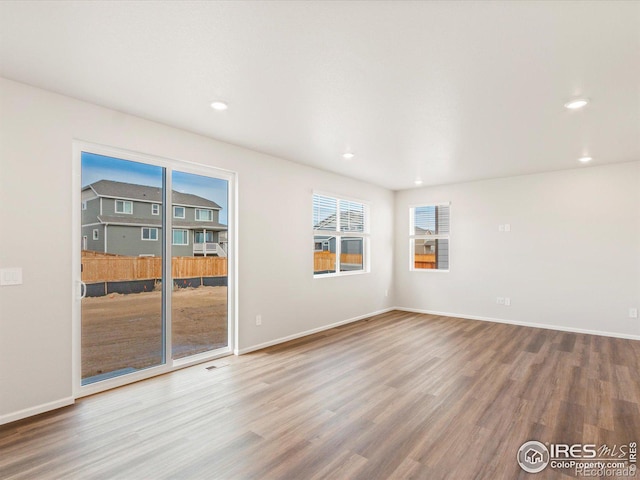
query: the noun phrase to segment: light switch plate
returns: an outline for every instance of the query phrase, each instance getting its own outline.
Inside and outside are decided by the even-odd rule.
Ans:
[[[15,268],[6,268],[0,269],[0,286],[20,285],[23,283],[22,278],[22,268],[17,267]]]

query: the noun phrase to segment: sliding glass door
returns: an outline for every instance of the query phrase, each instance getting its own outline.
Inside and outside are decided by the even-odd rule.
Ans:
[[[229,255],[232,249],[229,242],[230,179],[204,167],[190,169],[160,159],[103,153],[101,148],[79,149],[81,185],[79,200],[80,228],[78,233],[80,298],[79,303],[78,366],[81,387],[103,384],[113,386],[128,375],[131,381],[169,370],[190,361],[197,361],[230,351]]]
[[[162,205],[164,196],[165,168],[84,152],[82,156],[82,224],[83,248],[81,252],[81,271],[84,288],[81,312],[82,316],[81,329],[82,385],[84,385],[164,364],[165,360],[165,320],[163,316],[162,267],[164,254]]]
[[[192,174],[174,170],[172,174],[172,211],[173,217],[172,246],[172,273],[173,279],[172,300],[172,355],[175,360],[228,346],[228,291],[227,287],[228,271],[227,267],[228,257],[228,181],[212,177]]]

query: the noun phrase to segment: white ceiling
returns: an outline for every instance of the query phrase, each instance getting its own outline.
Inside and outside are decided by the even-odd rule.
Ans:
[[[576,159],[586,153],[594,158],[592,165],[640,160],[640,2],[409,2],[387,1],[359,2],[290,1],[276,2],[0,2],[0,75],[12,79],[281,157],[396,189],[411,188],[418,175],[429,185],[579,167]],[[568,112],[562,105],[573,96],[587,96],[593,100],[584,111]],[[213,99],[225,99],[231,108],[217,113],[208,106]],[[340,155],[351,149],[357,156],[348,162]]]

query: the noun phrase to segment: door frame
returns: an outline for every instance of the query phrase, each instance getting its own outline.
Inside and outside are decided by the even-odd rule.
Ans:
[[[72,143],[72,197],[71,260],[72,346],[72,381],[74,398],[79,398],[211,360],[232,354],[238,344],[238,316],[237,265],[237,173],[203,164],[132,151],[74,139]],[[159,166],[165,169],[166,185],[164,207],[166,219],[166,231],[171,232],[172,215],[170,202],[166,201],[171,191],[171,174],[173,170],[222,179],[228,181],[228,239],[227,264],[228,340],[227,347],[206,352],[175,360],[172,358],[171,337],[171,294],[165,290],[163,298],[168,297],[162,308],[166,306],[165,341],[165,363],[160,365],[83,386],[81,382],[82,377],[81,348],[81,299],[84,292],[81,276],[81,249],[82,245],[81,220],[81,188],[82,170],[81,155],[84,151],[120,159]],[[163,257],[163,271],[166,279],[171,277],[171,262]],[[171,252],[171,235],[165,235],[165,252]],[[163,288],[167,288],[173,282],[163,282]]]

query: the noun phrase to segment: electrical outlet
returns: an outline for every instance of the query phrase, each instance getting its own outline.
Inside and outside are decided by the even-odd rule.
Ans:
[[[388,290],[385,290],[385,297],[388,297],[388,292],[389,294]]]
[[[497,296],[496,303],[500,305],[504,305],[505,303],[505,298],[503,297],[498,297]]]
[[[638,309],[636,308],[629,308],[629,318],[638,318]]]
[[[505,226],[502,224],[501,223],[498,227],[498,229],[500,232],[504,232],[505,230]]]
[[[505,232],[509,232],[511,231],[511,227],[508,223],[504,225],[504,230]]]
[[[262,317],[259,313],[257,316],[256,314],[256,326],[261,326],[262,324]]]
[[[511,302],[510,301],[510,297],[505,297],[504,305],[506,306],[510,306]]]

